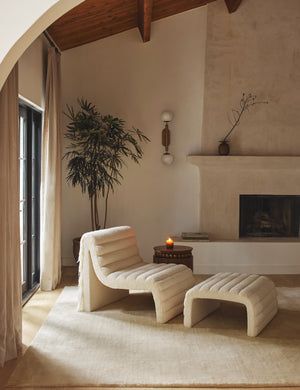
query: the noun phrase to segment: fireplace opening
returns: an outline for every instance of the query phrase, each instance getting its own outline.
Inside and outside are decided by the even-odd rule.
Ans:
[[[240,195],[240,214],[239,237],[299,237],[300,207],[300,196],[288,195]]]

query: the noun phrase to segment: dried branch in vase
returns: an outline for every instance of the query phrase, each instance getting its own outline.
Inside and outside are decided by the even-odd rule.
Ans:
[[[245,112],[250,110],[251,107],[258,104],[268,104],[268,101],[257,101],[257,96],[250,93],[247,94],[243,93],[240,102],[240,107],[237,109],[232,109],[231,114],[232,115],[228,116],[229,121],[232,126],[228,133],[226,135],[222,140],[221,142],[226,142],[236,127],[239,125],[241,118]]]

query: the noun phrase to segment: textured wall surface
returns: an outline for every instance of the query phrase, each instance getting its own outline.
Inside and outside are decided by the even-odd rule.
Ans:
[[[239,198],[240,194],[291,195],[300,195],[300,170],[293,170],[293,166],[290,170],[254,170],[248,169],[244,170],[234,169],[232,171],[224,170],[220,167],[219,169],[209,171],[201,172],[200,220],[202,230],[210,232],[211,239],[239,239]]]
[[[269,105],[258,105],[252,108],[250,112],[246,112],[231,138],[231,155],[256,155],[267,156],[300,155],[300,2],[296,0],[244,0],[236,13],[229,15],[222,0],[209,4],[207,24],[207,43],[203,126],[201,136],[201,150],[203,154],[217,154],[218,141],[228,132],[230,127],[227,116],[232,107],[238,106],[242,92],[251,92],[257,94],[260,99],[269,101]],[[223,170],[221,165],[215,170],[201,170],[200,181],[200,226],[202,230],[208,231],[213,239],[239,239],[239,194],[300,194],[300,173],[291,166],[289,170],[268,171],[262,166],[260,170],[239,170],[239,164],[232,170]]]
[[[242,118],[240,125],[233,134],[231,141],[232,154],[265,155],[295,155],[300,154],[300,6],[299,0],[243,0],[242,4],[236,13],[229,15],[224,5],[224,1],[220,0],[208,5],[207,44],[205,87],[204,120],[202,135],[202,153],[215,153],[220,139],[226,134],[230,127],[226,114],[234,107],[238,106],[240,98],[242,92],[253,92],[261,98],[269,100],[269,105],[256,106]]]

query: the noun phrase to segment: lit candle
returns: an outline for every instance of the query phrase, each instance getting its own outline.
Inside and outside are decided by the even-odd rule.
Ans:
[[[169,249],[173,249],[174,245],[174,241],[170,238],[169,237],[166,241],[166,248]]]

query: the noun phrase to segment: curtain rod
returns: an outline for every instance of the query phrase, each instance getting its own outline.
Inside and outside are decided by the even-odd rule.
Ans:
[[[51,46],[55,48],[59,54],[61,54],[61,50],[60,49],[56,43],[46,29],[43,33],[46,38]]]

